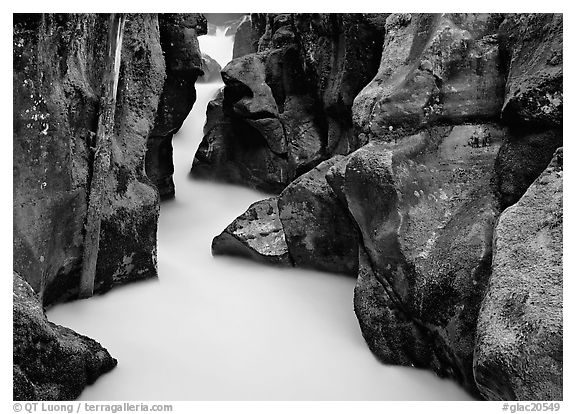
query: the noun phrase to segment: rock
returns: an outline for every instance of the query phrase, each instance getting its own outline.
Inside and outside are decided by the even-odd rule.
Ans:
[[[495,230],[494,239],[492,273],[479,315],[474,360],[474,374],[479,389],[486,398],[494,400],[562,400],[563,356],[563,239],[563,151],[559,149],[548,167],[530,187],[518,202],[504,211],[498,220]]]
[[[508,135],[501,148],[496,159],[495,168],[497,176],[497,184],[503,208],[510,206],[518,201],[533,182],[548,165],[555,150],[562,145],[562,131],[554,129],[533,128],[518,128],[510,129]]]
[[[408,330],[387,329],[396,324],[384,316],[382,328],[375,327],[375,316],[390,311],[371,309],[372,304],[388,304],[391,298],[393,309],[400,309],[418,328],[418,335],[429,338],[431,356],[416,352],[413,364],[424,367],[429,360],[429,366],[443,376],[451,376],[463,384],[472,394],[477,394],[472,372],[472,359],[478,310],[490,272],[492,228],[500,210],[491,186],[493,164],[504,132],[492,125],[468,125],[452,127],[437,127],[394,143],[370,143],[350,155],[345,170],[344,192],[349,210],[359,227],[368,258],[375,277],[387,291],[388,298],[374,299],[375,293],[367,292],[367,286],[374,285],[374,278],[362,285],[356,301],[357,316],[362,327],[372,327],[363,333],[371,348],[380,359],[394,364],[397,359],[387,359],[397,351],[384,347],[386,343],[402,344],[409,348],[422,340],[407,341],[402,335]],[[492,139],[488,146],[470,146],[471,136],[491,130]],[[388,337],[384,340],[377,338],[374,333],[379,331]],[[369,303],[359,303],[366,297]]]
[[[502,119],[509,124],[525,123],[558,127],[562,125],[563,103],[563,18],[562,14],[542,14],[510,14],[502,24],[499,33],[502,40],[502,47],[509,62],[509,68],[506,86],[506,93],[502,110]]]
[[[196,99],[196,92],[194,86],[197,78],[203,74],[203,62],[198,42],[197,36],[206,33],[206,19],[200,14],[159,14],[160,39],[166,65],[166,77],[154,123],[154,127],[148,137],[146,157],[146,173],[158,189],[161,199],[170,199],[174,197],[175,191],[172,175],[174,171],[172,156],[172,137],[179,130],[190,111]]]
[[[250,16],[246,15],[240,22],[236,30],[233,48],[233,59],[257,52],[258,50],[258,43],[259,37],[257,32],[252,27],[252,22]]]
[[[222,68],[221,67],[216,60],[215,60],[208,55],[202,52],[202,69],[204,74],[198,78],[198,82],[210,83],[213,82],[220,82],[221,80],[220,72]]]
[[[283,190],[278,199],[279,217],[283,227],[289,251],[295,266],[356,275],[358,268],[358,253],[359,237],[354,223],[349,216],[346,209],[339,201],[324,177],[328,171],[342,156],[336,156],[322,163],[307,173],[296,179]]]
[[[281,265],[291,265],[290,258],[283,229],[278,214],[277,200],[275,197],[256,202],[249,207],[246,212],[233,221],[219,236],[215,237],[212,243],[212,255],[230,255],[246,257],[256,261]]]
[[[214,111],[208,114],[208,123],[213,124],[209,117],[214,116],[230,127],[209,130],[196,154],[192,169],[192,175],[231,180],[266,191],[280,192],[288,183],[334,154],[347,153],[361,145],[353,135],[350,108],[355,95],[370,79],[376,71],[383,32],[372,30],[375,24],[362,15],[348,15],[252,14],[251,19],[251,31],[260,36],[256,53],[239,55],[223,69],[224,93],[221,112]]]
[[[38,297],[28,283],[16,273],[13,273],[13,399],[20,401],[49,400],[72,400],[78,397],[86,385],[92,384],[98,377],[114,368],[118,362],[99,343],[87,337],[78,334],[70,329],[52,323],[47,320]]]
[[[83,231],[86,215],[88,185],[93,159],[91,151],[98,122],[100,88],[103,81],[109,20],[107,15],[66,14],[62,15],[45,14],[41,15],[14,15],[14,189],[13,198],[14,220],[14,269],[35,289],[44,304],[73,297],[77,295],[83,245]],[[99,257],[96,278],[96,290],[102,292],[118,283],[156,276],[156,229],[159,196],[144,173],[144,161],[147,137],[151,129],[165,75],[165,69],[156,17],[148,14],[129,14],[125,25],[121,58],[120,82],[117,95],[116,122],[112,144],[110,175],[108,181],[110,199],[102,208],[103,217]]]
[[[498,44],[496,38],[497,28],[503,17],[497,14],[391,14],[386,21],[386,35],[378,74],[355,98],[352,113],[356,131],[371,137],[398,137],[412,133],[423,126],[445,121],[453,123],[476,122],[498,119],[503,100],[504,80],[500,73]]]
[[[438,371],[441,367],[434,355],[434,345],[425,328],[419,327],[394,298],[393,290],[384,278],[378,278],[377,274],[373,271],[367,254],[364,249],[359,248],[359,269],[357,282],[354,289],[354,310],[357,315],[362,315],[359,322],[362,333],[371,351],[383,362],[387,364],[422,367],[436,367]]]
[[[204,137],[195,155],[190,173],[193,177],[205,179],[211,178],[223,181],[246,185],[272,193],[279,193],[285,186],[289,177],[288,162],[285,158],[272,152],[261,134],[249,124],[244,122],[233,122],[233,119],[225,114],[223,105],[224,97],[221,92],[215,99],[209,103],[207,111],[207,119],[204,129]]]

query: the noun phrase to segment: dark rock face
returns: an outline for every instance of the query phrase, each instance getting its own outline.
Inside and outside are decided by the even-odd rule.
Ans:
[[[502,110],[502,120],[510,126],[511,137],[503,146],[497,160],[498,182],[502,203],[506,207],[516,203],[549,162],[555,149],[562,145],[563,77],[563,50],[562,14],[511,14],[504,21],[499,30],[502,54],[509,67],[506,85],[505,99]]]
[[[349,109],[356,93],[368,82],[375,72],[379,58],[382,33],[374,30],[368,18],[363,15],[267,15],[251,15],[252,31],[260,35],[257,53],[246,54],[230,62],[222,71],[225,86],[223,95],[211,105],[222,110],[208,110],[207,125],[217,125],[205,131],[205,137],[194,159],[191,174],[198,177],[211,177],[248,185],[270,192],[279,192],[295,178],[336,153],[347,153],[359,146],[351,131],[351,118]]]
[[[91,151],[98,122],[98,115],[109,21],[106,15],[47,15],[15,15],[14,25],[14,269],[32,286],[44,303],[74,297],[77,292],[81,262],[88,191],[93,159]],[[154,15],[128,15],[124,31],[114,133],[112,139],[110,178],[108,184],[109,201],[102,208],[103,217],[99,258],[97,265],[96,290],[103,291],[118,283],[156,276],[156,225],[158,213],[158,194],[144,173],[144,162],[147,136],[151,129],[165,75],[157,21]]]
[[[148,137],[146,157],[146,173],[158,189],[161,199],[169,199],[174,197],[175,193],[173,180],[172,137],[179,130],[190,111],[196,99],[196,93],[194,85],[198,77],[203,74],[203,60],[196,37],[206,33],[206,19],[200,14],[160,14],[158,18],[160,31],[160,39],[166,65],[166,76],[153,128]]]
[[[100,344],[67,328],[52,323],[47,320],[38,297],[28,283],[14,272],[13,279],[13,400],[71,400],[77,398],[86,385],[91,384],[101,375],[113,369],[117,362]]]
[[[281,193],[278,199],[279,217],[283,227],[289,251],[295,266],[356,275],[358,268],[358,252],[359,236],[354,223],[344,206],[340,203],[325,177],[329,169],[343,157],[337,156],[322,163],[307,173],[296,179]]]
[[[217,82],[221,81],[220,71],[222,69],[218,62],[205,53],[202,53],[202,71],[205,73],[198,78],[198,82],[210,83],[211,82]]]
[[[252,22],[250,16],[245,16],[240,22],[236,29],[233,50],[233,59],[257,52],[258,48],[259,35],[252,26]]]
[[[559,149],[548,167],[530,187],[518,202],[504,211],[498,220],[495,230],[492,272],[478,320],[478,333],[474,358],[474,375],[479,388],[487,398],[495,400],[562,400],[563,351],[562,290],[563,279],[562,250],[563,202],[563,152]]]
[[[426,125],[442,122],[459,123],[469,121],[480,121],[495,120],[499,117],[504,97],[504,77],[499,62],[499,48],[496,35],[499,24],[503,19],[499,14],[392,14],[386,20],[386,33],[378,75],[354,99],[353,117],[357,132],[368,139],[406,135]]]
[[[562,145],[562,130],[524,127],[509,128],[510,133],[504,142],[499,152],[495,165],[497,176],[497,183],[501,201],[503,207],[507,207],[517,202],[548,164],[555,150]]]
[[[562,14],[510,14],[500,28],[500,37],[504,39],[502,47],[505,54],[509,61],[509,69],[506,86],[506,93],[502,113],[503,120],[510,123],[529,123],[557,127],[562,125],[563,103],[563,26]]]
[[[253,204],[218,236],[212,242],[212,253],[217,256],[221,254],[246,257],[257,261],[282,265],[291,265],[288,249],[283,229],[278,216],[277,198],[269,198]]]
[[[264,182],[278,189],[290,181],[278,199],[280,219],[293,265],[358,274],[353,305],[369,349],[383,362],[431,368],[442,376],[453,377],[478,398],[538,400],[562,399],[562,164],[560,151],[545,172],[556,149],[562,145],[562,14],[520,14],[262,15],[252,16],[252,28],[260,36],[258,53],[233,61],[223,95],[212,105],[217,123],[208,119],[205,139],[194,165],[207,176],[236,180],[259,188]],[[371,63],[368,37],[364,30],[384,34],[380,67],[371,82],[362,77],[371,72],[358,64]],[[271,60],[283,53],[299,54],[301,63],[291,72],[292,85]],[[240,119],[261,134],[258,146],[239,142],[250,134],[238,126]],[[360,235],[346,244],[340,235],[353,232]],[[326,157],[350,153],[321,163]],[[306,85],[305,91],[295,90],[299,83]],[[291,128],[301,128],[292,138]],[[231,156],[232,148],[243,156]],[[275,121],[281,121],[283,136]]]
[[[469,125],[450,128],[441,127],[406,138],[397,144],[370,143],[351,155],[346,166],[344,189],[350,211],[359,227],[373,275],[371,284],[375,284],[374,277],[382,284],[390,297],[382,300],[393,308],[398,308],[418,326],[433,346],[423,346],[427,351],[425,355],[416,354],[412,364],[419,366],[429,366],[443,375],[453,376],[474,393],[475,386],[472,374],[472,359],[476,320],[483,290],[490,273],[492,227],[499,212],[497,200],[491,189],[492,167],[503,133],[493,125]],[[355,294],[357,314],[362,326],[371,325],[372,329],[364,335],[367,341],[382,341],[373,334],[375,323],[372,307],[361,302],[365,299],[371,303],[373,294],[362,285]],[[486,128],[491,130],[493,140],[488,147],[472,147],[469,143],[471,135]],[[373,343],[369,346],[383,361],[397,363],[397,359],[387,360],[388,356],[396,352]],[[405,330],[387,330],[387,326],[395,326],[396,322],[384,319],[381,330],[389,339]],[[407,342],[399,338],[386,340],[398,343]]]

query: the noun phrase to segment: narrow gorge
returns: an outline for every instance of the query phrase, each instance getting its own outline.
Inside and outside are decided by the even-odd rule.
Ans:
[[[13,399],[18,400],[520,400],[562,400],[563,376],[563,14],[444,13],[440,14],[177,14],[14,14],[14,124]]]

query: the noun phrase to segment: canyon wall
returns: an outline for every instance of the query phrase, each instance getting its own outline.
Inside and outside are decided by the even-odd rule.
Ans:
[[[562,162],[559,154],[543,174],[557,148],[562,146],[562,14],[393,14],[389,15],[252,15],[252,32],[259,34],[258,51],[237,57],[224,68],[225,88],[209,108],[204,139],[194,161],[191,174],[241,183],[281,194],[252,206],[213,241],[213,254],[238,254],[271,263],[339,272],[357,277],[353,306],[370,350],[383,362],[433,369],[439,375],[454,378],[479,399],[562,400],[562,241]],[[275,54],[281,55],[282,71],[272,64]],[[538,334],[533,333],[538,320],[542,325]],[[291,84],[306,85],[301,91]]]
[[[13,205],[14,275],[14,399],[70,399],[78,396],[83,387],[114,366],[117,362],[96,342],[46,321],[41,306],[78,298],[91,187],[95,172],[95,159],[99,156],[109,159],[109,166],[101,177],[103,198],[97,206],[101,219],[94,287],[95,293],[102,293],[119,284],[157,276],[156,233],[159,210],[159,194],[165,194],[166,176],[152,168],[146,168],[155,183],[145,173],[145,159],[158,160],[166,148],[155,144],[177,130],[190,110],[195,98],[193,84],[200,71],[196,34],[205,29],[205,20],[197,15],[126,14],[121,38],[119,73],[106,73],[116,52],[110,49],[109,34],[113,28],[113,19],[105,14],[15,14],[14,19],[13,70]],[[95,155],[100,118],[110,101],[104,94],[104,83],[115,77],[117,85],[109,145]],[[190,44],[197,45],[186,54]]]
[[[361,145],[352,132],[351,106],[355,96],[375,74],[380,57],[383,32],[382,21],[367,15],[252,14],[250,29],[243,22],[239,27],[235,56],[242,55],[229,63],[221,72],[225,86],[222,93],[209,105],[203,140],[193,162],[191,173],[194,177],[214,178],[247,185],[266,191],[278,193],[295,178],[335,154],[347,153]],[[259,37],[256,53],[245,53],[256,47],[254,37]]]

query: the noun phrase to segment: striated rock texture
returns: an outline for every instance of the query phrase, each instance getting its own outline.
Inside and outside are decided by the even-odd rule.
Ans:
[[[229,73],[224,91],[211,107],[204,141],[193,165],[207,175],[257,186],[291,180],[278,199],[279,217],[293,265],[358,275],[353,304],[365,339],[372,352],[383,362],[429,368],[441,375],[454,378],[479,399],[562,399],[562,312],[561,161],[555,161],[539,179],[562,140],[562,14],[395,14],[341,16],[305,15],[252,15],[252,26],[260,34],[259,52],[233,61],[224,71]],[[360,62],[361,48],[346,49],[346,29],[341,29],[338,43],[323,32],[327,19],[339,28],[369,27],[373,34],[384,31],[380,66],[372,81],[347,90],[347,76],[368,73],[359,68],[355,72],[344,57],[354,49]],[[291,49],[303,59],[297,69],[308,87],[295,102],[294,93],[279,94],[269,68],[271,56]],[[294,141],[287,138],[291,126],[312,126],[297,134],[298,151],[310,171],[297,178],[291,170]],[[334,58],[332,45],[343,45],[329,67],[322,52]],[[310,108],[317,108],[320,101],[322,109],[318,118],[306,118]],[[319,84],[322,92],[310,97],[309,89]],[[238,127],[241,116],[252,129]],[[287,111],[304,114],[297,118],[286,117]],[[322,162],[325,156],[352,153]],[[360,25],[339,23],[360,18]],[[287,134],[279,134],[278,119]],[[346,242],[342,234],[357,234]],[[232,148],[242,156],[229,155]],[[246,145],[246,136],[256,137]]]
[[[563,352],[563,321],[562,317],[563,299],[562,229],[563,223],[563,152],[559,149],[548,167],[529,188],[518,202],[504,211],[498,220],[495,230],[492,273],[479,316],[474,363],[474,375],[479,388],[486,397],[496,400],[562,400]]]
[[[191,174],[197,177],[214,178],[248,185],[265,191],[278,193],[292,180],[334,154],[347,153],[360,146],[352,132],[352,123],[349,109],[356,94],[375,74],[380,55],[382,32],[374,27],[376,20],[361,14],[345,15],[265,14],[251,16],[252,30],[259,34],[258,53],[240,54],[221,71],[225,85],[224,91],[212,104],[208,111],[204,137],[193,163]],[[248,50],[254,42],[248,41]]]
[[[100,344],[65,327],[53,324],[46,319],[42,305],[30,285],[14,272],[13,277],[13,400],[71,400],[77,398],[86,385],[91,384],[101,375],[113,369],[117,362]]]
[[[180,128],[191,110],[196,98],[196,91],[194,85],[198,77],[203,74],[204,60],[200,51],[197,36],[206,34],[207,26],[206,18],[199,14],[172,14],[166,13],[158,16],[162,51],[166,64],[166,76],[153,128],[148,137],[146,157],[146,173],[158,189],[161,199],[169,199],[174,197],[175,191],[172,175],[174,171],[172,153],[172,137]]]
[[[46,14],[46,15],[14,15],[14,96],[13,209],[14,225],[14,268],[35,290],[44,304],[72,297],[77,293],[81,263],[88,190],[92,172],[93,155],[91,150],[97,126],[109,21],[107,15]],[[128,14],[124,30],[114,132],[112,139],[111,160],[107,191],[109,198],[101,208],[103,217],[95,287],[100,293],[118,283],[156,276],[156,229],[158,213],[158,194],[143,170],[147,137],[152,127],[165,75],[157,18],[153,15]]]
[[[212,254],[217,255],[229,255],[246,257],[261,262],[283,265],[291,265],[290,258],[283,229],[278,216],[277,198],[269,198],[253,204],[218,236],[214,238],[212,245]]]

